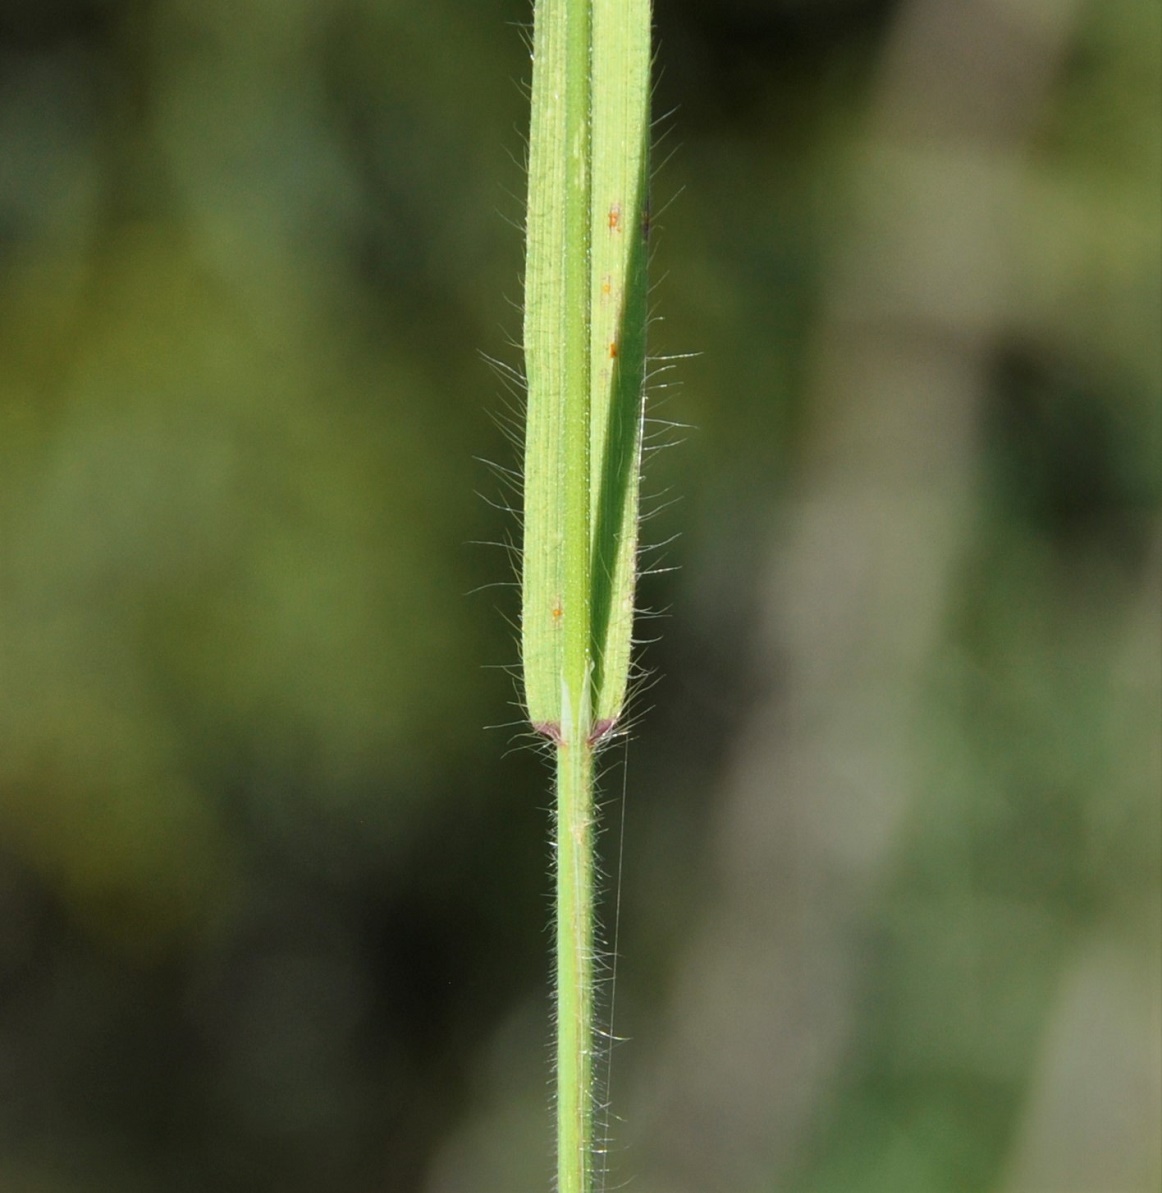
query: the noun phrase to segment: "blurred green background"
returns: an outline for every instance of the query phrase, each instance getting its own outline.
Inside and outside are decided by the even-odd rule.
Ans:
[[[511,491],[487,462],[512,468],[520,407],[503,374],[518,367],[527,3],[505,0],[5,0],[0,8],[0,1190],[4,1192],[508,1193],[549,1188],[547,770],[519,738]],[[649,458],[645,606],[655,611],[632,745],[609,752],[606,869],[620,898],[608,1186],[648,1193],[1153,1193],[1162,1179],[1162,8],[1153,0],[658,0],[655,383],[649,397],[663,451]]]

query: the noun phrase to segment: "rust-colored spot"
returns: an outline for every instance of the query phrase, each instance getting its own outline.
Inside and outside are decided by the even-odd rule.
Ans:
[[[620,231],[621,213],[621,209],[620,204],[615,202],[609,209],[608,218],[608,228],[612,231]]]
[[[612,288],[612,276],[609,274],[605,274],[602,279],[601,292],[604,297],[610,295]]]
[[[616,359],[618,355],[619,350],[617,341],[612,341],[609,346],[609,355],[610,359]]]

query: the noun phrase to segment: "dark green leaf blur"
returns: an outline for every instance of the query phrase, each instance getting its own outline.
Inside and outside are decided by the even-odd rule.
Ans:
[[[501,0],[7,0],[0,7],[0,1192],[12,1193],[538,1193],[549,1188],[549,771],[523,734],[515,677],[522,202],[530,5]],[[1162,1174],[1162,9],[1147,0],[659,0],[650,445],[641,605],[642,673],[629,740],[606,755],[605,938],[617,951],[612,1065],[601,1064],[609,1188],[649,1193],[1154,1193]]]

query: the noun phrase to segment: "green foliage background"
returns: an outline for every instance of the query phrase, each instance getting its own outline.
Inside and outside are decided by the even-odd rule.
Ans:
[[[510,496],[481,459],[512,467],[520,455],[491,420],[512,402],[480,353],[519,368],[520,234],[527,6],[507,0],[9,0],[0,11],[0,1189],[32,1193],[545,1189],[548,1180],[546,771],[516,737],[513,564]],[[1159,642],[1159,462],[1162,457],[1162,16],[1143,0],[1015,8],[1029,45],[972,4],[987,52],[966,79],[1009,61],[1026,124],[943,86],[958,64],[909,67],[908,34],[952,9],[938,1],[658,3],[660,160],[655,186],[657,353],[700,353],[658,379],[654,412],[692,428],[647,465],[660,564],[642,599],[665,611],[628,763],[618,999],[613,1175],[649,1192],[1138,1193],[1158,1186],[1161,1034],[1162,646]],[[1002,283],[979,290],[977,268],[992,245]]]

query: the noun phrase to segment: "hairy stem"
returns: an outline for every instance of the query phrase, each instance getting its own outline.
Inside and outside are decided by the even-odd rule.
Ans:
[[[594,749],[621,716],[629,675],[636,558],[647,299],[645,269],[648,227],[649,0],[535,0],[524,332],[528,397],[525,455],[521,638],[526,708],[532,725],[554,742],[557,756],[556,866],[556,942],[558,1193],[591,1193],[593,1181],[594,921]]]
[[[578,731],[566,704],[565,734],[557,747],[556,884],[557,1099],[558,1144],[557,1173],[559,1193],[589,1193],[593,1151],[592,1103],[594,919],[593,810],[593,748],[586,733]]]

